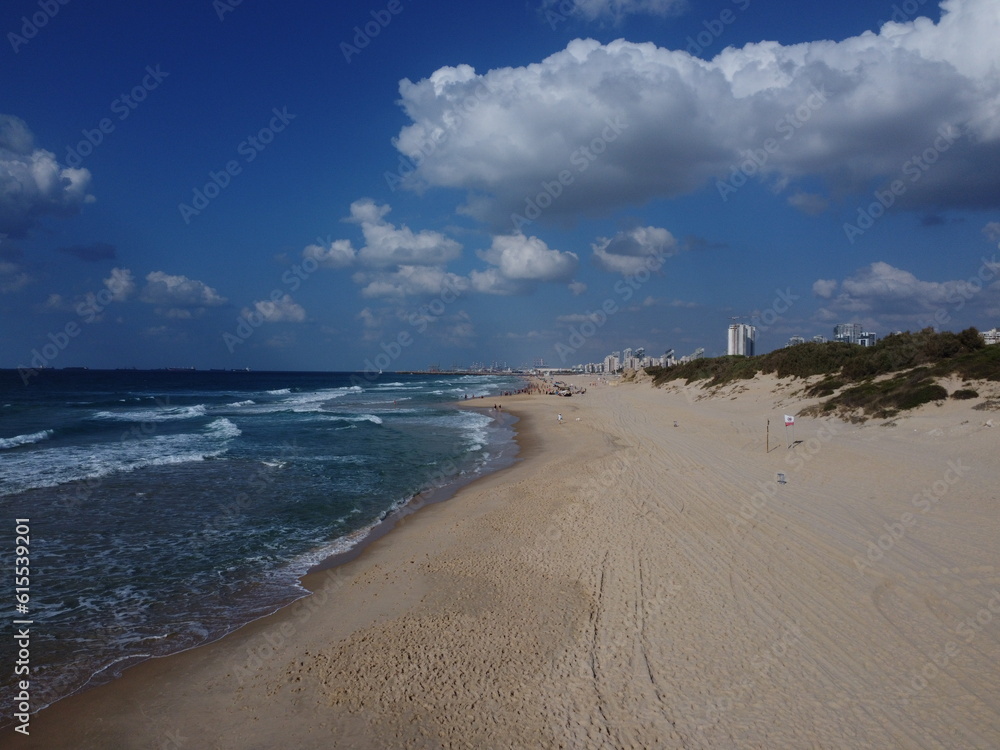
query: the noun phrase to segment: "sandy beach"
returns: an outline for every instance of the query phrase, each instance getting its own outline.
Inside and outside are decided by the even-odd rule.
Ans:
[[[422,508],[345,565],[312,574],[305,583],[316,593],[209,646],[141,664],[113,683],[68,699],[33,717],[30,738],[7,732],[0,747],[25,748],[985,748],[1000,747],[1000,504],[995,463],[1000,440],[1000,414],[953,401],[924,407],[889,424],[798,418],[790,450],[781,418],[811,403],[794,395],[802,383],[762,377],[708,397],[692,385],[655,390],[647,383],[597,386],[580,376],[585,396],[502,398],[503,409],[518,415],[522,461],[463,488],[450,500]]]

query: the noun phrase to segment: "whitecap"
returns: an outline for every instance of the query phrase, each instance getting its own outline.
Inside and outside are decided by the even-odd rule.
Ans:
[[[111,412],[107,411],[101,411],[94,414],[93,419],[128,422],[162,422],[195,418],[205,416],[207,412],[206,406],[202,404],[191,406],[127,410]]]
[[[54,430],[50,429],[30,434],[20,435],[10,438],[0,438],[0,449],[8,449],[20,446],[41,442],[52,437]]]
[[[222,439],[231,439],[240,436],[242,432],[239,427],[227,418],[223,417],[215,420],[205,427],[205,431],[214,437]]]

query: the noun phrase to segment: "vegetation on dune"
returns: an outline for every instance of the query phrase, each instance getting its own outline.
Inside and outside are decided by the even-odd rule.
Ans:
[[[951,398],[958,400],[974,399],[980,397],[977,391],[970,389],[960,389],[951,394]]]
[[[706,387],[719,386],[764,374],[800,378],[824,376],[805,390],[805,396],[828,399],[814,408],[817,413],[850,413],[859,410],[867,416],[884,417],[949,397],[946,389],[935,383],[935,379],[952,375],[969,380],[1000,380],[1000,346],[986,347],[976,328],[969,328],[958,333],[934,331],[930,329],[887,336],[872,348],[842,343],[804,343],[753,357],[731,356],[701,359],[669,368],[647,368],[655,386],[679,380],[689,383],[703,381]],[[952,395],[958,399],[977,398],[979,393],[965,388]]]

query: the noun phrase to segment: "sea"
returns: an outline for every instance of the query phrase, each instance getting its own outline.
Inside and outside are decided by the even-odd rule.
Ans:
[[[9,617],[31,620],[30,674],[33,711],[86,687],[112,680],[131,664],[212,641],[307,594],[298,581],[313,566],[351,548],[404,512],[420,492],[446,496],[449,488],[514,462],[517,450],[512,422],[502,411],[460,410],[455,403],[470,398],[491,407],[499,394],[525,385],[515,377],[485,375],[306,373],[285,372],[40,370],[25,383],[17,371],[0,371],[0,517],[6,522],[0,538]],[[14,557],[16,519],[29,519],[29,601],[22,613],[15,610]],[[14,644],[1,646],[0,705],[12,706],[15,685]]]

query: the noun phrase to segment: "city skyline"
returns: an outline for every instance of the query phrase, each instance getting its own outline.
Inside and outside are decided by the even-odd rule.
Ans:
[[[864,332],[995,327],[999,321],[1000,137],[992,116],[1000,102],[995,46],[1000,8],[988,1],[810,4],[792,14],[742,0],[678,2],[539,0],[514,8],[444,2],[427,7],[402,0],[338,6],[267,7],[224,1],[183,8],[157,0],[138,7],[117,0],[97,6],[14,0],[0,17],[7,85],[0,113],[0,367],[175,367],[358,371],[377,359],[396,369],[423,369],[431,362],[551,361],[556,367],[595,361],[629,341],[650,351],[727,353],[720,329],[736,316],[756,328],[756,353],[783,347],[790,337],[829,336],[835,325],[856,321]]]

